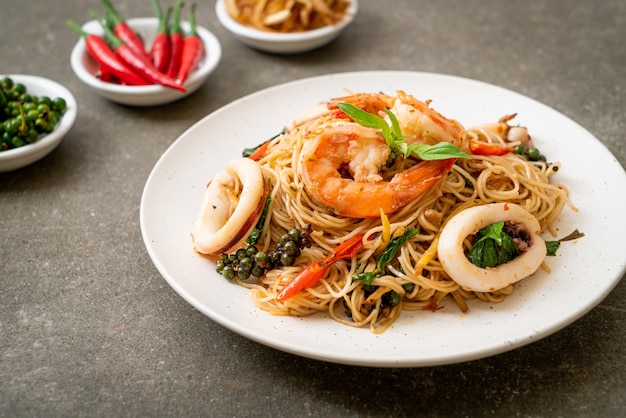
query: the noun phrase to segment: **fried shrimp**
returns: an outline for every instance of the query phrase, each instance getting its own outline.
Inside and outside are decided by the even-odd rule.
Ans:
[[[443,116],[429,107],[427,102],[422,102],[403,92],[398,92],[398,96],[394,97],[380,93],[363,93],[335,98],[328,102],[326,112],[320,105],[296,119],[292,126],[297,126],[308,120],[327,114],[331,121],[315,128],[303,150],[301,161],[301,174],[308,192],[318,201],[332,208],[335,214],[355,218],[379,217],[381,209],[385,214],[394,213],[409,203],[418,199],[445,177],[455,160],[422,161],[403,171],[397,173],[388,181],[383,180],[381,170],[388,160],[390,149],[378,130],[364,127],[356,123],[344,121],[352,119],[339,108],[339,103],[348,103],[370,114],[388,118],[386,110],[390,110],[396,115],[406,142],[432,144],[446,142],[458,146],[462,144],[464,130],[460,124]]]
[[[397,116],[402,132],[405,136],[405,142],[409,143],[421,143],[432,145],[441,142],[447,142],[463,148],[463,141],[465,130],[461,124],[455,120],[449,119],[445,117],[435,110],[429,107],[429,101],[424,102],[419,100],[412,96],[407,94],[402,91],[398,91],[398,96],[390,110]]]
[[[534,145],[532,139],[528,133],[528,128],[521,126],[515,126],[508,123],[517,116],[515,113],[501,117],[497,123],[484,124],[473,128],[476,132],[480,133],[487,137],[491,135],[495,135],[504,143],[518,143],[528,148],[533,147]]]
[[[236,160],[210,182],[193,234],[195,251],[217,255],[216,272],[250,290],[252,303],[273,315],[308,316],[319,312],[343,325],[368,328],[376,335],[390,328],[405,311],[440,311],[443,301],[450,298],[464,314],[474,302],[500,303],[515,291],[518,280],[529,280],[541,265],[548,271],[547,248],[539,233],[555,232],[553,222],[566,204],[575,210],[569,199],[567,186],[555,182],[557,171],[534,151],[520,154],[531,142],[526,128],[510,124],[513,115],[502,117],[499,121],[466,130],[460,123],[439,113],[430,104],[398,90],[393,96],[378,92],[341,95],[313,104],[312,108],[287,121],[281,133],[261,143],[248,158]],[[252,239],[244,239],[256,225]]]
[[[454,163],[454,159],[421,162],[396,175],[389,181],[384,180],[379,171],[388,158],[390,151],[384,140],[376,130],[364,127],[352,122],[334,121],[318,128],[312,134],[313,138],[307,142],[303,149],[300,167],[303,180],[308,193],[321,203],[331,208],[337,215],[354,218],[368,218],[380,216],[381,209],[385,214],[394,213],[407,204],[421,197],[445,176]]]
[[[383,115],[384,115],[384,108],[391,108],[395,99],[388,95],[380,93],[360,93],[351,95],[335,98],[328,102],[328,106],[331,116],[339,118],[346,118],[347,116],[344,112],[340,110],[338,103],[348,103],[356,107],[369,113]]]

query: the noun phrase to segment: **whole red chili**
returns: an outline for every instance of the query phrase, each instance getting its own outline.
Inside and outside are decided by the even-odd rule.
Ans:
[[[145,49],[143,41],[135,32],[121,17],[117,12],[109,0],[101,0],[106,10],[106,18],[111,22],[115,35],[130,47],[134,51],[139,55],[142,54],[148,57],[148,54]]]
[[[197,32],[195,16],[195,2],[192,6],[189,16],[190,27],[190,31],[187,37],[185,38],[184,43],[183,51],[181,59],[180,67],[177,78],[179,83],[183,84],[190,72],[194,70],[198,65],[204,53],[204,45],[202,40],[199,36]]]
[[[121,82],[113,75],[113,74],[110,69],[103,65],[101,65],[99,71],[96,75],[96,79],[97,77],[100,81],[107,82],[117,84],[126,84]]]
[[[97,35],[87,33],[74,22],[71,20],[67,21],[68,26],[77,32],[80,36],[84,37],[87,49],[90,55],[99,63],[103,81],[108,81],[113,77],[122,83],[130,85],[149,85],[151,83],[132,70],[121,61],[119,59],[113,50],[108,44],[105,39]]]
[[[328,268],[340,260],[353,257],[364,247],[362,241],[364,234],[360,233],[350,238],[335,248],[326,256],[311,263],[286,285],[276,297],[276,301],[282,302],[294,296],[303,290],[316,284],[326,272]]]
[[[138,54],[127,44],[117,37],[109,27],[103,24],[102,26],[105,32],[106,38],[113,48],[117,57],[123,62],[140,75],[155,84],[158,84],[185,92],[186,90],[182,85],[178,83],[172,78],[160,72],[152,63],[149,57],[145,54]]]
[[[155,67],[160,71],[164,73],[167,73],[170,61],[171,53],[171,43],[169,35],[169,18],[172,8],[169,6],[164,14],[158,0],[153,0],[156,15],[159,21],[159,28],[151,47],[150,52],[150,56]]]
[[[170,62],[167,73],[168,77],[174,78],[178,75],[178,71],[180,67],[180,63],[182,55],[182,51],[184,46],[184,36],[180,24],[180,16],[181,10],[184,4],[181,0],[178,0],[174,8],[173,25],[170,33],[171,47],[171,55]]]

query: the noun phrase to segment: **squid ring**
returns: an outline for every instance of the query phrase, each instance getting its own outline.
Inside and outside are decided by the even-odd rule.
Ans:
[[[220,254],[240,244],[255,226],[262,212],[264,205],[265,189],[263,176],[260,166],[253,160],[246,158],[240,158],[230,162],[226,169],[216,175],[211,181],[206,189],[201,209],[196,221],[192,235],[196,252],[204,254]],[[238,180],[242,186],[239,196],[235,196],[235,188]]]
[[[478,292],[490,292],[498,290],[529,276],[535,272],[544,261],[546,254],[546,248],[544,240],[539,236],[540,226],[536,218],[520,206],[508,203],[493,203],[470,208],[462,211],[448,221],[441,233],[438,244],[438,256],[443,268],[450,277],[465,289]],[[463,241],[468,235],[473,234],[482,228],[501,221],[509,221],[522,227],[530,238],[529,247],[522,252],[519,256],[508,262],[492,268],[482,268],[470,263],[463,249]]]

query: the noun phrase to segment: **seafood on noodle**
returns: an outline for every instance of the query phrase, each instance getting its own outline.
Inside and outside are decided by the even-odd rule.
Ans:
[[[336,215],[357,218],[379,217],[381,210],[386,214],[395,212],[410,202],[418,199],[445,176],[454,163],[454,159],[431,161],[424,161],[394,175],[389,181],[385,181],[378,171],[386,162],[390,151],[384,140],[374,131],[353,123],[341,122],[319,128],[313,138],[308,141],[303,149],[300,167],[303,181],[309,194],[320,202],[331,208]],[[349,170],[349,176],[343,175],[342,170]]]
[[[388,144],[377,129],[362,126],[358,123],[335,118],[351,118],[340,108],[339,104],[347,103],[369,114],[389,118],[388,109],[395,115],[404,141],[409,144],[418,143],[427,144],[448,143],[461,147],[463,140],[463,127],[457,122],[446,118],[421,101],[400,91],[397,98],[382,94],[357,94],[334,99],[327,104],[329,115],[334,118],[312,130],[302,151],[300,168],[305,187],[314,199],[332,208],[336,215],[357,218],[379,217],[381,211],[386,214],[394,213],[410,202],[418,200],[445,176],[455,162],[454,158],[423,161],[395,174],[386,181],[379,171],[388,161],[391,151]],[[319,106],[298,119],[298,124],[322,114]]]
[[[405,142],[414,143],[434,144],[443,142],[447,142],[462,148],[467,147],[463,142],[465,129],[459,122],[445,117],[429,106],[431,101],[421,101],[410,95],[400,90],[395,97],[380,93],[364,93],[336,98],[330,101],[327,105],[331,114],[336,117],[346,117],[338,107],[338,103],[349,103],[369,113],[385,116],[385,109],[389,109],[398,120]]]
[[[511,125],[509,122],[517,116],[516,114],[509,114],[511,115],[506,115],[499,119],[497,123],[486,124],[477,126],[474,128],[478,131],[488,132],[497,135],[502,141],[512,143],[518,143],[528,148],[530,148],[534,146],[531,136],[529,135],[527,127]]]
[[[195,252],[217,257],[216,268],[220,274],[250,289],[253,303],[272,314],[305,316],[325,310],[333,320],[353,327],[369,326],[374,333],[385,331],[404,310],[437,310],[444,299],[451,298],[464,313],[468,308],[467,301],[474,299],[496,303],[511,295],[515,283],[534,274],[541,265],[546,269],[547,242],[539,235],[552,230],[550,226],[565,205],[576,210],[569,200],[567,187],[552,180],[561,163],[550,162],[535,148],[526,127],[511,125],[514,114],[502,117],[498,122],[467,129],[459,122],[436,111],[428,100],[422,101],[400,90],[395,96],[379,93],[350,94],[323,102],[287,123],[282,133],[243,153],[249,156],[234,160],[209,182],[192,235]],[[248,235],[255,236],[255,241],[245,240]]]

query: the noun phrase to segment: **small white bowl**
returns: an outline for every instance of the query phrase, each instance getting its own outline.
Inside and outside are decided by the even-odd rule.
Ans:
[[[77,77],[100,95],[114,102],[127,105],[138,106],[151,106],[169,103],[183,98],[200,88],[210,74],[217,66],[221,58],[221,46],[218,40],[212,33],[200,26],[197,26],[197,31],[204,43],[205,54],[197,69],[192,72],[184,84],[186,93],[159,85],[135,86],[122,85],[99,80],[96,76],[99,69],[98,63],[91,57],[86,48],[85,40],[81,38],[74,47],[71,54],[71,66]],[[151,45],[158,30],[158,18],[133,18],[126,21],[143,39],[147,49]],[[99,22],[92,20],[81,26],[89,34],[103,35],[103,30]],[[181,27],[186,31],[190,30],[189,22],[181,22]]]
[[[256,49],[273,53],[285,54],[306,52],[330,43],[353,21],[357,14],[358,10],[358,0],[350,0],[350,4],[343,19],[339,23],[308,31],[300,32],[280,33],[264,31],[247,26],[241,24],[231,17],[226,9],[225,0],[218,0],[216,4],[216,11],[217,17],[221,24],[228,30],[238,39],[245,44]]]
[[[67,106],[65,111],[59,120],[55,128],[52,132],[41,137],[33,143],[0,152],[0,172],[5,172],[14,170],[26,166],[35,162],[47,155],[56,148],[66,134],[70,131],[77,117],[77,104],[75,98],[69,90],[57,82],[37,76],[27,75],[5,74],[0,77],[10,77],[16,83],[20,83],[26,86],[27,93],[39,97],[46,96],[53,100],[58,97],[63,98],[66,102]]]

